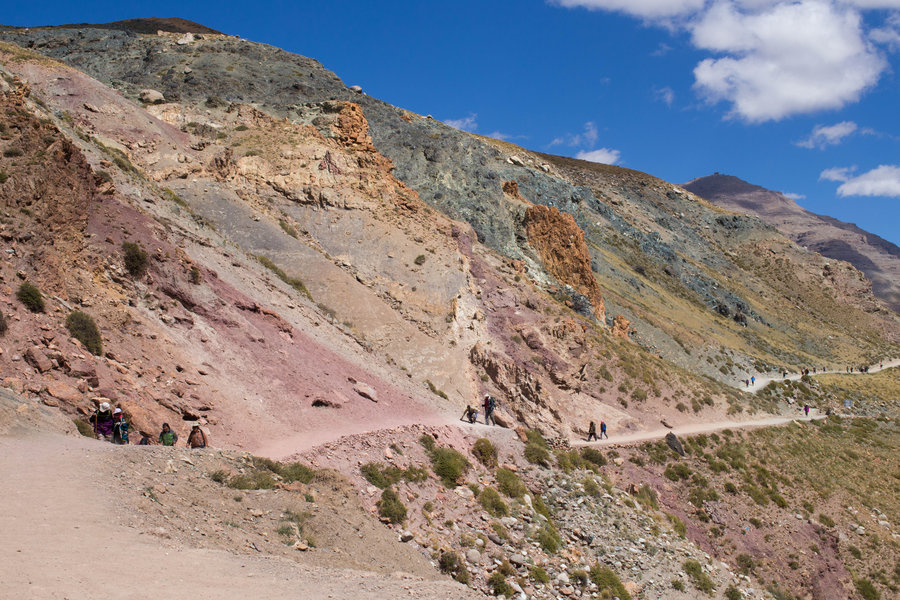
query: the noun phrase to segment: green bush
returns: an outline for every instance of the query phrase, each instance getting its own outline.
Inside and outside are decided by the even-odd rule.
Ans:
[[[455,573],[459,567],[460,563],[459,555],[452,551],[441,552],[438,561],[438,565],[441,572],[448,573]]]
[[[540,495],[534,493],[532,500],[532,505],[536,513],[541,515],[550,520],[552,517],[551,513],[548,507],[543,500]]]
[[[225,483],[227,480],[227,473],[223,470],[219,469],[209,474],[211,480],[218,483]]]
[[[436,447],[430,454],[433,469],[435,473],[446,487],[456,487],[460,478],[471,466],[467,459],[460,453],[454,449],[446,447]]]
[[[827,527],[834,527],[835,523],[832,518],[825,514],[819,514],[818,519],[821,524]]]
[[[648,484],[642,484],[638,489],[635,495],[635,499],[643,506],[647,509],[659,510],[658,498],[656,492]]]
[[[496,449],[492,443],[486,438],[480,438],[475,443],[472,450],[473,455],[486,467],[491,468],[497,466],[498,460],[498,454]]]
[[[676,482],[681,480],[688,479],[692,473],[691,469],[686,465],[682,463],[678,463],[678,464],[667,466],[664,472],[664,476],[669,479]]]
[[[1,184],[5,183],[8,179],[9,175],[5,172],[4,171],[0,171],[0,184]]]
[[[79,433],[85,437],[91,438],[95,438],[95,433],[91,424],[84,420],[79,418],[80,419],[74,419],[73,421]]]
[[[588,476],[583,482],[584,490],[586,495],[595,497],[599,497],[601,494],[601,489],[594,478],[592,476]]]
[[[589,447],[583,447],[581,451],[581,455],[584,460],[593,464],[599,467],[606,466],[607,461],[600,451]]]
[[[612,597],[617,597],[621,600],[631,600],[631,596],[627,591],[618,576],[610,569],[597,564],[590,569],[590,579],[598,588],[597,592],[601,594],[608,592]]]
[[[725,590],[724,595],[727,600],[741,600],[743,597],[743,595],[738,588],[733,585],[729,585],[729,587]]]
[[[525,459],[533,464],[537,464],[544,467],[550,467],[550,453],[546,448],[536,444],[530,443],[526,445],[524,452]]]
[[[510,597],[514,594],[514,590],[509,585],[506,580],[506,577],[499,571],[493,572],[488,580],[488,583],[492,591],[495,596],[504,595],[502,596]]]
[[[124,264],[126,269],[133,278],[141,278],[146,274],[149,262],[148,254],[138,244],[131,242],[123,242],[122,247]]]
[[[426,262],[427,258],[424,254],[420,254],[414,259],[414,263],[419,266],[423,265]]]
[[[365,464],[360,467],[360,470],[365,479],[371,484],[379,488],[384,489],[395,483],[383,470],[379,464],[370,462]]]
[[[435,438],[428,434],[423,434],[419,439],[419,443],[424,447],[427,452],[433,452],[436,447],[436,443]]]
[[[880,600],[880,594],[878,591],[870,581],[866,579],[855,579],[853,583],[864,600]]]
[[[490,487],[486,486],[481,491],[478,497],[479,502],[487,512],[496,517],[506,516],[510,513],[507,505],[502,499],[496,490]]]
[[[256,470],[246,474],[241,474],[235,475],[229,479],[227,483],[228,487],[235,489],[246,490],[272,489],[275,484],[275,480],[269,472],[261,470]]]
[[[34,313],[43,313],[45,310],[45,304],[40,290],[32,284],[26,281],[19,286],[17,293],[17,299],[30,311]]]
[[[534,581],[539,583],[546,584],[550,582],[550,578],[548,574],[544,568],[535,565],[530,568],[529,571],[530,576]]]
[[[378,512],[380,517],[388,519],[391,523],[396,524],[402,523],[406,519],[407,511],[396,492],[391,487],[383,490],[381,498],[377,503]]]
[[[671,583],[673,589],[677,590],[678,591],[683,592],[687,589],[686,588],[683,582],[679,579],[673,579]]]
[[[102,354],[102,341],[99,329],[91,316],[81,311],[74,311],[68,315],[66,322],[66,326],[72,336],[81,342],[87,350],[93,354],[98,356]]]
[[[673,529],[677,535],[683,539],[686,535],[686,525],[678,516],[666,513],[668,519],[672,525]]]
[[[252,462],[257,469],[262,469],[267,470],[280,476],[284,482],[289,483],[296,481],[303,483],[309,483],[313,478],[315,474],[314,470],[303,464],[298,462],[288,463],[284,463],[261,457],[253,457]]]
[[[518,475],[509,469],[502,468],[497,470],[496,476],[499,490],[501,493],[511,498],[520,498],[526,494],[528,490]]]
[[[562,546],[562,539],[553,524],[547,523],[539,530],[536,537],[538,542],[546,553],[555,554]]]
[[[683,570],[690,578],[695,588],[700,591],[711,595],[715,588],[713,581],[703,572],[702,566],[697,560],[689,559],[683,563]]]

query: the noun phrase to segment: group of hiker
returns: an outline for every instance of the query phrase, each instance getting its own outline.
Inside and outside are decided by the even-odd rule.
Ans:
[[[496,421],[494,417],[494,411],[496,410],[497,406],[496,400],[489,394],[485,394],[483,402],[484,416],[484,424],[486,425],[490,424],[497,425]],[[478,409],[474,408],[468,404],[460,420],[466,420],[471,424],[477,423],[478,413]]]
[[[121,408],[112,409],[109,402],[101,402],[89,419],[96,437],[119,445],[126,445],[130,444],[129,435],[129,425]],[[188,436],[187,445],[191,449],[204,448],[208,446],[207,436],[198,423],[194,423]],[[157,443],[164,446],[175,446],[179,438],[177,434],[168,423],[163,423],[160,434],[157,439]],[[141,438],[137,445],[150,445],[151,441],[148,435],[142,433]]]
[[[485,394],[482,405],[484,410],[484,425],[492,424],[497,425],[496,421],[494,417],[494,413],[497,407],[497,401],[489,394]],[[593,441],[597,441],[604,438],[609,439],[607,433],[607,426],[605,422],[601,420],[600,425],[600,433],[598,438],[596,424],[592,420],[589,424],[588,435],[588,442]],[[468,404],[460,420],[468,421],[470,424],[474,424],[478,421],[479,410]]]

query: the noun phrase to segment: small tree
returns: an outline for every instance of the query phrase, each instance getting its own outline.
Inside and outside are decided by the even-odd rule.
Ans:
[[[66,318],[66,326],[72,336],[79,340],[85,347],[90,352],[95,355],[102,355],[102,341],[99,329],[91,316],[81,311],[74,311]]]
[[[17,292],[17,297],[28,310],[35,313],[43,313],[45,310],[45,304],[41,293],[37,287],[26,281],[21,284]]]
[[[122,247],[125,267],[132,277],[137,278],[143,277],[146,273],[148,266],[148,255],[138,244],[131,242],[123,242]]]

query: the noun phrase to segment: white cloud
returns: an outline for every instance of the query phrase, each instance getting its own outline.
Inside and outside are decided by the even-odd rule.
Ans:
[[[664,103],[669,107],[671,107],[673,103],[675,98],[675,94],[674,90],[670,87],[666,86],[666,87],[659,88],[654,90],[654,94],[656,98]]]
[[[717,3],[693,25],[692,41],[698,48],[729,54],[722,58],[706,58],[694,69],[696,90],[712,102],[725,101],[732,103],[732,114],[750,122],[778,120],[791,115],[839,108],[848,103],[857,101],[863,92],[875,84],[886,67],[886,61],[863,37],[860,14],[856,11],[818,0],[804,0],[791,4],[778,4],[763,12],[744,14],[728,3]]]
[[[614,165],[620,160],[621,153],[619,150],[604,148],[587,151],[581,151],[576,154],[575,158],[592,162]]]
[[[689,14],[704,7],[705,0],[555,0],[556,4],[569,8],[584,8],[592,10],[599,10],[619,12],[644,18],[659,18],[672,17]]]
[[[474,132],[478,129],[477,118],[477,113],[470,113],[469,116],[458,119],[448,119],[443,121],[446,125],[465,131]]]
[[[806,198],[806,196],[802,194],[791,193],[787,192],[783,192],[782,195],[795,201],[802,200]]]
[[[856,171],[857,167],[853,166],[851,167],[837,167],[824,170],[820,173],[819,180],[845,182],[852,178],[852,173]]]
[[[573,147],[584,146],[591,147],[596,144],[599,138],[598,131],[595,122],[589,121],[584,124],[584,131],[578,134],[567,134],[564,136],[557,137],[552,140],[549,145],[551,147],[561,145],[567,145]]]
[[[794,115],[839,108],[857,101],[866,91],[875,86],[888,67],[881,48],[900,49],[900,13],[874,15],[868,22],[862,18],[862,11],[900,9],[900,0],[547,0],[562,7],[621,12],[676,31],[689,31],[693,46],[712,54],[694,66],[695,91],[712,104],[724,102],[732,106],[728,116],[755,123],[781,119]]]
[[[854,168],[841,168],[827,169],[820,174],[820,179],[844,182],[837,188],[837,194],[842,197],[849,196],[871,196],[900,197],[900,165],[881,165],[876,168],[859,175],[853,176]]]
[[[796,142],[797,146],[813,149],[814,148],[823,149],[829,146],[840,144],[846,137],[854,133],[858,130],[857,123],[850,121],[845,121],[829,126],[816,125],[807,139]]]

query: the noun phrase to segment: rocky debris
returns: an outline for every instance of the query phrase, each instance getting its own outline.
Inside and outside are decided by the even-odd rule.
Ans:
[[[165,98],[163,94],[157,90],[149,89],[142,89],[139,94],[139,100],[146,104],[161,104],[165,102]]]
[[[680,441],[676,435],[672,432],[668,432],[665,437],[666,444],[674,451],[684,458],[685,452],[683,447]]]
[[[54,363],[48,358],[40,347],[34,346],[27,349],[24,354],[24,358],[26,362],[35,368],[38,372],[43,373],[47,372],[54,368]]]
[[[47,393],[51,396],[57,399],[70,404],[74,404],[80,400],[83,396],[77,389],[63,382],[57,381],[52,381],[47,386]]]
[[[611,333],[615,336],[624,339],[628,339],[632,331],[630,323],[623,315],[619,314],[614,317]]]
[[[353,390],[359,395],[373,402],[378,402],[378,395],[376,390],[371,386],[367,384],[360,382],[356,382],[353,386]]]

